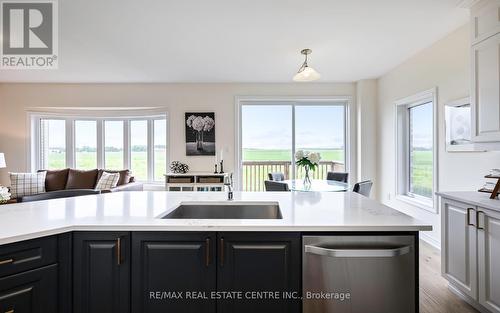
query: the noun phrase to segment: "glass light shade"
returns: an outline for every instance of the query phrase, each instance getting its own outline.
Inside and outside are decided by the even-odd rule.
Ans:
[[[0,153],[0,168],[4,168],[6,167],[6,163],[5,160],[4,153]]]
[[[317,71],[310,67],[306,66],[300,71],[296,74],[294,75],[293,80],[297,82],[305,82],[318,80],[321,76]]]

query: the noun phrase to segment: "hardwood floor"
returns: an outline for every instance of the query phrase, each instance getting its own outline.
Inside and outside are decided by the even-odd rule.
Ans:
[[[428,244],[420,240],[420,313],[479,313],[474,308],[450,291],[447,286],[447,281],[441,276],[440,263],[441,262],[440,251]]]

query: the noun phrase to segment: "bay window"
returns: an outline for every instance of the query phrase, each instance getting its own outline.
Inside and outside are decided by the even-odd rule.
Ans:
[[[105,155],[104,164],[106,169],[115,170],[119,170],[123,167],[124,161],[124,121],[120,120],[105,120],[104,123],[104,157]]]
[[[51,169],[74,168],[84,170],[96,168],[102,168],[111,170],[130,169],[137,180],[146,182],[161,181],[166,172],[168,159],[167,153],[167,120],[165,114],[161,115],[136,117],[85,117],[48,114],[31,114],[32,133],[31,148],[31,159],[32,169]]]
[[[74,130],[75,162],[76,163],[75,168],[85,170],[97,168],[97,122],[90,120],[75,120],[74,125]]]
[[[40,135],[39,142],[41,167],[47,169],[56,169],[65,167],[66,161],[66,141],[65,120],[59,119],[40,119],[39,125],[40,129]]]

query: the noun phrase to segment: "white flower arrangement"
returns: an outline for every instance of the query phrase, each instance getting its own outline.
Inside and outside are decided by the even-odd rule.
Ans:
[[[197,131],[202,131],[204,127],[204,121],[202,117],[201,116],[197,116],[192,122],[192,128]]]
[[[315,170],[317,166],[318,166],[321,159],[321,157],[320,153],[306,151],[302,150],[298,150],[295,154],[296,164],[303,167],[308,169]]]
[[[215,123],[214,119],[208,116],[203,117],[201,116],[190,115],[186,121],[187,126],[199,132],[203,131],[208,132],[209,132],[214,128],[215,124]]]
[[[202,130],[209,132],[212,130],[215,125],[215,120],[208,116],[206,116],[203,118],[204,122],[204,129]]]
[[[0,186],[0,203],[4,203],[11,199],[11,195],[7,187],[4,187]]]

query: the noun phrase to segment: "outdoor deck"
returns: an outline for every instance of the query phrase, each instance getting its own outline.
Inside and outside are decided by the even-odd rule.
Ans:
[[[292,165],[291,161],[243,161],[243,191],[265,191],[264,182],[267,178],[268,173],[273,172],[280,172],[284,173],[285,179],[292,179]],[[310,173],[312,179],[326,179],[327,172],[332,171],[344,171],[345,167],[343,163],[332,161],[321,161],[316,171]],[[304,172],[302,168],[297,168],[295,176],[297,178],[303,178]]]

